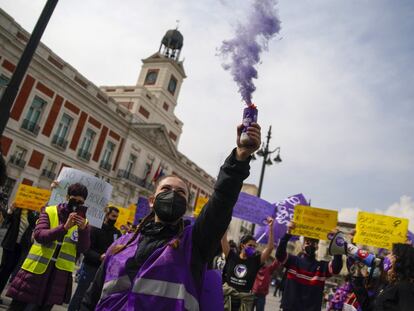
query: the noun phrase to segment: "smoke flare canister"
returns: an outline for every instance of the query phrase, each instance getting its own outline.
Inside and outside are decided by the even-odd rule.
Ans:
[[[248,144],[251,142],[250,138],[247,133],[247,128],[253,123],[257,123],[257,119],[258,113],[257,107],[253,104],[250,105],[244,109],[243,114],[243,118],[242,122],[243,126],[242,132],[240,138],[240,142],[243,144]]]

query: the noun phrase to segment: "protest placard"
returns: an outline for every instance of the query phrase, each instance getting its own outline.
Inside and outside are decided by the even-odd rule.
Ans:
[[[130,204],[128,208],[130,212],[129,215],[128,221],[126,221],[132,224],[134,224],[135,216],[137,208],[137,205],[133,203],[131,204]]]
[[[134,222],[133,222],[135,225],[139,223],[139,221],[150,213],[150,208],[148,199],[146,197],[140,196],[138,199],[136,211],[135,215]]]
[[[199,196],[197,199],[193,214],[193,215],[197,217],[200,213],[202,209],[208,201],[209,199],[206,197]]]
[[[24,208],[33,210],[38,211],[47,204],[51,194],[51,190],[44,189],[22,184],[20,184],[18,188],[14,202],[18,208]]]
[[[328,234],[336,228],[337,224],[338,212],[334,210],[323,209],[304,205],[297,205],[295,207],[293,219],[295,223],[295,228],[292,232],[293,235],[297,235],[322,240],[328,240]]]
[[[275,206],[268,202],[255,196],[242,192],[241,192],[235,206],[233,210],[233,216],[256,224],[262,225],[267,223],[267,216],[274,217],[275,210]]]
[[[407,241],[408,225],[408,219],[383,215],[359,211],[356,226],[356,234],[354,238],[355,243],[387,249],[392,249],[392,243],[404,243]]]
[[[70,184],[80,183],[87,187],[88,191],[88,196],[84,205],[88,207],[86,216],[89,222],[92,226],[101,228],[105,213],[105,209],[107,206],[110,199],[113,186],[101,179],[76,169],[64,167],[61,171],[57,179],[59,186],[53,189],[49,203],[49,205],[55,205],[66,201],[67,190]]]
[[[119,214],[116,222],[115,225],[116,228],[120,230],[121,226],[126,225],[128,221],[130,213],[130,209],[115,205],[111,204],[108,205],[115,207],[119,210]]]

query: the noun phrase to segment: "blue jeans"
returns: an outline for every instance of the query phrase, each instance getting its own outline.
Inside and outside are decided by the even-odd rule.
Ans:
[[[99,267],[95,267],[82,263],[82,265],[79,272],[79,279],[78,283],[77,288],[72,298],[68,307],[68,311],[76,311],[80,309],[81,302],[87,290],[94,279],[96,273]]]
[[[266,297],[265,295],[255,294],[254,303],[254,307],[256,311],[264,311],[265,309]]]

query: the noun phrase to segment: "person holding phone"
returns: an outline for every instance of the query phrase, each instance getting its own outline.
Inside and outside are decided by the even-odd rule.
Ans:
[[[77,214],[76,210],[83,205],[88,195],[88,191],[86,187],[78,182],[68,187],[67,196],[67,202],[52,206],[46,206],[41,213],[33,234],[34,242],[21,268],[11,283],[6,295],[13,299],[9,309],[14,311],[23,310],[28,306],[43,311],[51,310],[55,304],[69,303],[72,289],[72,274],[75,268],[76,258],[90,247],[89,226],[85,218]]]

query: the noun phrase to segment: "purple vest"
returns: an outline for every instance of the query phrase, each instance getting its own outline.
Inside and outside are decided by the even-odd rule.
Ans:
[[[183,310],[200,310],[199,300],[201,290],[201,286],[196,284],[192,276],[191,267],[192,239],[192,225],[185,228],[181,238],[179,248],[175,249],[167,243],[166,245],[156,250],[146,261],[140,269],[132,282],[125,272],[125,264],[128,258],[133,257],[138,246],[139,237],[123,251],[115,255],[106,254],[105,263],[106,272],[104,285],[101,298],[95,310],[109,311],[116,310],[148,310],[152,311],[159,310],[170,310],[174,311]],[[131,235],[119,239],[113,244],[126,243]]]

